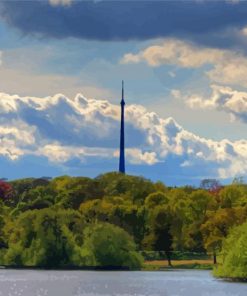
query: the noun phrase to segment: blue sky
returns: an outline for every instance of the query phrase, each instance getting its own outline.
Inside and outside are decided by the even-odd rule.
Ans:
[[[164,119],[172,117],[183,130],[191,133],[201,141],[205,138],[215,157],[207,158],[193,155],[203,148],[198,144],[187,144],[187,135],[183,134],[183,152],[174,153],[162,144],[160,148],[143,142],[143,147],[132,147],[130,143],[135,143],[135,134],[131,128],[128,137],[129,147],[143,149],[138,161],[127,162],[127,171],[156,180],[160,179],[168,184],[198,184],[201,178],[214,177],[226,182],[238,175],[246,175],[247,169],[247,148],[245,143],[240,146],[239,141],[246,141],[247,106],[245,95],[247,98],[247,56],[247,2],[239,1],[92,1],[51,0],[47,1],[6,1],[0,3],[0,92],[21,97],[31,96],[38,98],[62,94],[72,99],[80,92],[87,98],[109,101],[113,107],[119,104],[121,89],[121,79],[125,80],[126,103],[145,106],[147,113],[156,112],[159,118]],[[1,175],[10,178],[31,176],[69,174],[95,176],[102,172],[117,169],[118,163],[116,155],[105,159],[98,155],[87,157],[82,161],[79,156],[61,161],[54,161],[45,154],[32,156],[23,148],[22,153],[13,159],[0,150]],[[35,135],[35,140],[38,144],[43,122],[35,109],[35,119],[31,122],[23,115],[21,107],[17,107],[15,117],[2,116],[1,122],[5,135],[12,133],[5,130],[16,128],[16,119],[39,130],[39,136]],[[222,158],[219,150],[211,147],[210,141],[219,142],[229,140],[232,151],[225,149]],[[53,138],[49,145],[68,145],[64,138],[73,137],[67,133],[58,138]],[[74,145],[82,147],[90,146],[85,138]],[[51,141],[51,135],[45,134],[42,139],[44,145]],[[95,148],[104,147],[104,139],[95,143]],[[118,146],[118,137],[111,144],[115,150]],[[61,112],[71,112],[67,105]],[[132,158],[137,151],[129,152]],[[169,139],[173,139],[177,135],[171,134]],[[15,149],[21,149],[15,141]],[[143,130],[143,126],[133,127]],[[135,124],[129,119],[129,125]],[[57,122],[51,122],[56,126]]]

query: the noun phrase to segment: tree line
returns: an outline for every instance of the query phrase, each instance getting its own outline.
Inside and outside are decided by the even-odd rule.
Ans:
[[[15,266],[32,266],[53,267],[76,266],[123,266],[135,269],[141,267],[143,259],[139,251],[155,251],[165,253],[168,262],[172,266],[172,255],[174,251],[208,253],[214,257],[214,262],[219,263],[214,274],[226,276],[231,265],[234,270],[239,270],[235,276],[240,277],[247,276],[246,258],[240,254],[246,254],[246,243],[247,223],[247,185],[240,179],[235,179],[232,184],[225,186],[220,185],[216,180],[207,179],[202,182],[199,188],[187,186],[177,188],[165,186],[162,182],[152,182],[142,177],[131,176],[117,173],[107,173],[94,178],[62,176],[49,180],[45,178],[37,179],[32,178],[16,180],[10,182],[0,181],[0,264]]]

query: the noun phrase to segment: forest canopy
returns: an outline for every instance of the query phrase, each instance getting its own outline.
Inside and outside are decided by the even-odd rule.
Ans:
[[[227,274],[234,256],[228,257],[236,252],[246,254],[246,244],[239,243],[230,251],[230,242],[237,233],[241,238],[241,232],[246,232],[247,210],[247,185],[235,180],[232,184],[225,186],[220,185],[218,181],[210,179],[202,182],[199,188],[188,186],[176,188],[167,186],[160,182],[152,182],[142,177],[132,176],[116,173],[106,173],[95,178],[63,176],[52,179],[42,178],[38,179],[32,178],[0,182],[0,264],[11,266],[38,266],[47,268],[73,266],[103,266],[124,267],[132,269],[137,269],[141,267],[143,260],[142,255],[146,256],[151,251],[161,254],[168,260],[170,265],[176,253],[193,252],[212,255],[216,263],[221,264],[216,273]],[[246,266],[244,272],[239,274],[246,274]]]

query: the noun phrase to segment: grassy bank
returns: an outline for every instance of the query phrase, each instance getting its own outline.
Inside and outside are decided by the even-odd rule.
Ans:
[[[178,269],[196,269],[209,270],[213,269],[213,264],[212,260],[208,259],[202,260],[198,259],[194,259],[192,260],[173,260],[172,263],[172,267],[169,266],[167,260],[151,260],[145,261],[142,270],[153,271],[165,270],[174,268]]]
[[[145,271],[158,271],[176,269],[190,269],[209,270],[213,269],[213,263],[211,259],[203,260],[194,259],[190,260],[172,260],[172,267],[168,266],[167,260],[149,260],[145,261],[142,267],[141,270]],[[50,268],[39,266],[10,266],[2,265],[0,268],[11,269],[38,269],[45,270],[49,269],[56,270],[124,270],[129,270],[129,267],[118,266],[120,267],[114,266],[104,266],[106,267],[98,266],[73,266],[55,267],[57,268],[51,267]],[[132,269],[135,270],[140,270],[140,269]]]

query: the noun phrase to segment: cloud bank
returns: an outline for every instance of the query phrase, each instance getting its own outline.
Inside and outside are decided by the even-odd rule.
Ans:
[[[143,40],[151,38],[155,38],[173,36],[196,40],[200,43],[208,43],[213,42],[219,45],[225,46],[226,42],[222,33],[232,29],[241,30],[247,23],[247,4],[244,0],[233,5],[232,1],[139,1],[82,1],[60,0],[37,0],[35,1],[4,1],[0,4],[2,17],[9,24],[28,34],[56,38],[63,38],[72,37],[85,39],[104,40]],[[232,45],[233,38],[228,42],[228,46]],[[214,35],[209,39],[208,34]]]
[[[211,66],[211,70],[205,70],[205,73],[211,81],[219,83],[240,85],[247,87],[247,78],[245,74],[247,71],[247,58],[242,53],[235,50],[220,49],[198,46],[189,42],[176,39],[167,39],[157,45],[153,45],[146,48],[137,53],[126,53],[122,58],[120,62],[124,64],[145,62],[151,67],[158,67],[164,65],[175,65],[184,68],[189,68],[194,69],[207,66]]]
[[[89,99],[80,94],[71,99],[61,94],[45,98],[25,97],[0,93],[0,159],[4,158],[16,164],[26,157],[33,157],[37,159],[45,159],[53,166],[67,168],[80,167],[100,164],[103,160],[105,168],[113,159],[117,170],[118,155],[120,106],[111,104],[105,100]],[[226,178],[247,173],[247,141],[243,140],[232,142],[228,140],[216,141],[200,137],[184,129],[172,118],[161,118],[156,113],[147,111],[142,105],[126,105],[126,157],[128,167],[136,167],[149,168],[153,171],[157,170],[161,174],[172,172],[184,176],[214,176]]]
[[[224,87],[215,85],[211,85],[212,93],[210,98],[204,98],[199,95],[193,95],[187,98],[187,105],[194,109],[198,108],[203,109],[217,109],[226,112],[230,114],[232,119],[238,119],[247,124],[247,92],[234,90],[229,87]]]

